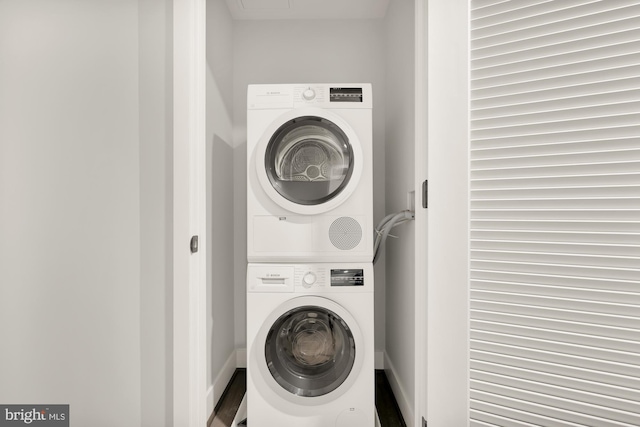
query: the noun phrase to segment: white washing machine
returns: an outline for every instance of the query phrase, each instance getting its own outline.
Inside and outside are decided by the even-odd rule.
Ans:
[[[247,204],[248,262],[371,262],[373,254],[372,89],[370,84],[284,84],[280,85],[249,85],[248,90],[247,137]]]
[[[294,426],[315,427],[373,427],[375,423],[374,358],[374,313],[373,268],[371,263],[328,263],[324,264],[249,264],[247,276],[247,395],[248,423],[253,427]]]

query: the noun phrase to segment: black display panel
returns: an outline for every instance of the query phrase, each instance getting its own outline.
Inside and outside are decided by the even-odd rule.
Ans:
[[[363,102],[363,92],[362,88],[355,88],[330,88],[330,102]]]
[[[331,269],[331,286],[364,286],[364,273],[363,269]]]

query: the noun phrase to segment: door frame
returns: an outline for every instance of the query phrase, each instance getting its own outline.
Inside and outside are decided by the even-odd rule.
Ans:
[[[426,22],[427,64],[427,131],[429,190],[428,242],[427,305],[426,313],[427,343],[426,405],[429,424],[439,426],[469,426],[469,249],[470,242],[469,219],[469,0],[424,0],[427,4]]]
[[[173,245],[172,346],[172,407],[173,426],[202,427],[207,423],[206,402],[206,200],[204,176],[206,172],[205,140],[206,136],[206,73],[206,0],[173,0],[173,221]],[[197,252],[191,250],[192,236],[199,236]]]
[[[415,109],[415,162],[414,166],[415,174],[414,188],[416,192],[415,203],[415,257],[414,261],[415,293],[415,345],[414,368],[415,375],[414,396],[414,426],[422,426],[422,418],[427,419],[427,347],[428,342],[427,327],[428,287],[428,209],[423,208],[423,198],[422,189],[423,183],[428,176],[428,120],[427,88],[428,84],[427,63],[427,0],[415,0],[414,9],[414,49]]]
[[[430,179],[429,210],[416,208],[416,235],[416,258],[416,301],[415,400],[415,425],[420,427],[422,416],[436,425],[468,425],[468,417],[468,159],[468,58],[450,47],[468,44],[468,5],[466,0],[415,0],[416,20],[416,170],[415,177],[416,191],[420,192],[425,175]],[[206,0],[173,0],[173,343],[172,366],[173,426],[198,427],[206,426],[206,238],[206,204],[204,176],[206,172],[205,156],[206,90]],[[201,235],[198,251],[192,254],[189,248],[191,236]],[[459,372],[454,382],[443,374],[452,370]],[[451,182],[456,183],[464,191],[450,192]],[[449,208],[452,203],[460,208],[452,216]],[[456,170],[467,171],[460,175]]]

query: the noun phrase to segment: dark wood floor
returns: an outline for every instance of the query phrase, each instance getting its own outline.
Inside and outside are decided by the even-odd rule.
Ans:
[[[246,369],[237,369],[230,381],[208,422],[208,427],[236,427],[231,425],[245,393],[246,389]],[[403,419],[387,378],[383,370],[376,370],[375,374],[376,400],[376,407],[380,421],[382,427],[407,427]]]
[[[236,369],[232,377],[208,422],[207,427],[230,427],[234,419],[246,391],[246,369]]]
[[[406,427],[406,424],[403,418],[396,400],[384,370],[376,370],[375,375],[375,385],[376,389],[375,398],[376,402],[375,403],[381,427]]]

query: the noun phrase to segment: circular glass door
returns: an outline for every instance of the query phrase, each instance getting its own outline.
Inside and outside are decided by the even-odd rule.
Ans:
[[[314,116],[303,116],[288,121],[279,127],[270,139],[265,152],[265,170],[272,187],[284,198],[296,204],[305,205],[315,205],[324,203],[336,197],[348,184],[353,172],[354,155],[352,147],[346,134],[334,123],[328,119]]]
[[[349,375],[354,365],[356,351],[354,338],[350,329],[344,320],[331,310],[316,306],[301,306],[288,311],[276,320],[267,334],[265,345],[265,358],[269,371],[277,383],[287,391],[298,396],[315,397],[327,394],[339,387]]]

